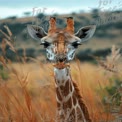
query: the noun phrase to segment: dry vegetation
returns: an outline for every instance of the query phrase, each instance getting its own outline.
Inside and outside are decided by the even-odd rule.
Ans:
[[[24,53],[22,58],[17,54],[16,50],[13,45],[11,38],[12,34],[8,28],[8,35],[5,35],[6,39],[4,39],[1,47],[4,54],[0,56],[0,85],[0,122],[55,122],[56,116],[56,109],[55,90],[54,81],[53,68],[51,64],[45,62],[43,63],[40,62],[41,56],[40,59],[35,59],[27,57]],[[95,65],[85,63],[81,63],[76,59],[75,63],[71,63],[71,72],[73,77],[73,81],[77,83],[84,100],[90,112],[93,122],[112,122],[117,116],[115,118],[115,114],[112,114],[112,111],[116,109],[117,112],[120,113],[122,112],[120,106],[122,104],[116,105],[115,100],[115,95],[121,92],[121,87],[118,88],[113,96],[110,96],[106,89],[106,87],[110,88],[116,84],[114,80],[116,78],[122,81],[122,76],[121,72],[115,74],[111,72],[105,70]],[[14,52],[17,58],[17,63],[11,61],[5,57],[6,50],[5,49],[6,45],[9,45],[10,49]],[[31,60],[28,63],[27,59]]]
[[[51,64],[28,63],[12,63],[10,64],[6,64],[7,68],[4,69],[7,74],[8,72],[8,76],[7,80],[5,80],[1,78],[0,85],[0,121],[6,122],[9,121],[14,122],[12,121],[20,122],[24,121],[24,122],[28,121],[33,122],[44,122],[54,122],[55,117],[56,113],[56,108],[55,91],[53,73],[53,68]],[[110,98],[110,97],[107,92],[104,88],[107,86],[111,87],[114,82],[112,84],[109,80],[113,75],[108,73],[104,74],[105,72],[103,70],[99,70],[97,67],[90,64],[81,64],[77,60],[77,63],[72,63],[71,65],[71,69],[74,81],[78,84],[79,88],[84,99],[89,109],[93,122],[102,122],[103,119],[106,122],[111,122],[114,117],[111,113],[111,110],[114,109],[114,102],[112,107],[110,103],[109,102],[105,104],[103,103],[103,99],[106,97]],[[110,100],[109,98],[108,101]]]

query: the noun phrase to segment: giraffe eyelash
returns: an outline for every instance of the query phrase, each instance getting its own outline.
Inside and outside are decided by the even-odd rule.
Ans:
[[[45,46],[43,47],[46,48],[51,45],[49,42],[45,41],[44,43],[40,44],[41,45]]]

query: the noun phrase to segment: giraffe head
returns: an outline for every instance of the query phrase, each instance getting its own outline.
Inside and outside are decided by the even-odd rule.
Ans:
[[[42,43],[40,44],[45,46],[44,47],[46,50],[47,55],[47,59],[55,63],[56,64],[60,65],[60,66],[65,64],[73,59],[75,55],[75,51],[78,47],[80,45],[84,42],[90,39],[93,35],[95,31],[96,27],[95,25],[83,27],[78,30],[78,32],[74,33],[74,21],[72,17],[68,17],[67,20],[67,24],[66,28],[62,29],[56,27],[56,19],[55,17],[51,17],[49,21],[49,26],[48,33],[45,32],[43,28],[35,25],[28,25],[27,28],[30,35],[33,39],[38,40]]]

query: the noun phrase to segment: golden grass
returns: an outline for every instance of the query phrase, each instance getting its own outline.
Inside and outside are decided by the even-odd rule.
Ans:
[[[42,121],[47,122],[45,121],[54,122],[56,115],[56,107],[55,90],[53,72],[53,68],[51,64],[42,64],[40,65],[36,63],[28,63],[24,64],[20,63],[12,63],[10,64],[6,64],[9,66],[7,66],[9,70],[9,79],[5,82],[6,81],[1,81],[0,90],[0,121],[2,121],[6,122],[9,120],[18,122],[25,121],[38,122]],[[84,100],[90,112],[93,122],[98,122],[102,121],[109,122],[109,120],[113,118],[112,117],[110,113],[106,110],[109,109],[110,110],[109,106],[105,106],[102,102],[103,96],[107,96],[108,95],[104,88],[110,84],[109,80],[108,80],[110,76],[106,74],[106,76],[104,75],[104,71],[99,70],[96,66],[89,64],[81,64],[81,63],[77,61],[76,63],[72,63],[71,66],[71,72],[73,77],[73,81],[77,83]]]

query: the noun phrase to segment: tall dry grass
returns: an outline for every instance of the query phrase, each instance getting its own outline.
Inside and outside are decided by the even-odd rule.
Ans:
[[[56,120],[56,107],[55,90],[54,81],[53,68],[52,64],[46,63],[41,63],[40,61],[41,57],[35,59],[28,57],[26,57],[26,55],[25,50],[22,57],[19,56],[13,44],[11,31],[5,25],[5,27],[8,31],[8,35],[6,34],[1,30],[0,31],[4,34],[5,38],[2,42],[1,48],[2,48],[3,53],[0,57],[0,64],[3,68],[4,71],[8,76],[7,80],[0,76],[0,122],[55,122]],[[108,102],[104,103],[103,101],[105,97],[110,98],[110,97],[106,90],[104,89],[108,86],[110,86],[115,83],[114,82],[110,82],[109,78],[114,77],[114,74],[110,73],[104,71],[104,69],[99,69],[98,66],[86,63],[81,63],[77,60],[73,63],[71,63],[71,72],[73,79],[78,85],[81,94],[88,108],[93,122],[111,122],[113,121],[115,117],[114,116],[111,112],[114,106],[110,106],[113,105],[109,103],[109,99],[108,98]],[[6,48],[5,48],[8,44],[10,48],[13,52],[14,52],[16,57],[17,63],[11,61],[11,60],[7,59],[5,55],[6,53]],[[117,74],[116,73],[116,77],[121,77],[122,79],[121,75]],[[28,63],[27,59],[31,60]]]

